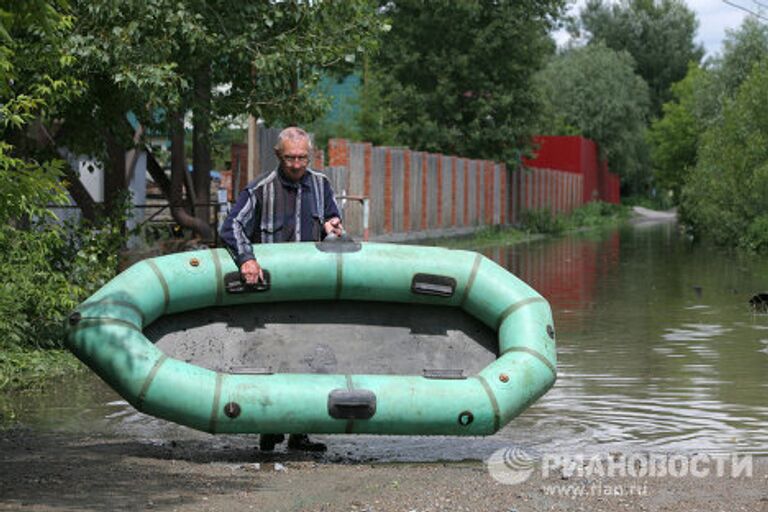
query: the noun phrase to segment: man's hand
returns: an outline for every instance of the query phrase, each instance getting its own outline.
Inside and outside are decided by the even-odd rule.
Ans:
[[[264,277],[262,269],[258,262],[254,258],[253,260],[249,260],[242,264],[240,271],[242,276],[248,284],[258,284],[259,282],[264,283]]]
[[[342,235],[343,231],[343,227],[341,221],[338,217],[333,217],[324,223],[324,228],[327,235],[331,235],[332,234],[338,237]]]

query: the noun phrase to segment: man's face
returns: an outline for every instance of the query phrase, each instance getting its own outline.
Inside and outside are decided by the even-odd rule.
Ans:
[[[280,156],[282,167],[286,176],[290,179],[295,182],[299,181],[305,173],[309,160],[309,141],[302,139],[291,140],[290,138],[283,141],[282,150]]]

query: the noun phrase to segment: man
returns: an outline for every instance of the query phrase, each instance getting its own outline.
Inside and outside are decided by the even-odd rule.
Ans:
[[[276,155],[280,162],[278,168],[258,178],[244,189],[222,226],[220,235],[239,267],[243,279],[250,284],[256,284],[264,280],[263,272],[250,244],[310,241],[319,241],[329,234],[340,236],[343,231],[339,209],[330,183],[325,175],[311,170],[308,166],[312,149],[311,139],[305,131],[296,127],[290,127],[280,132],[275,149]],[[288,448],[312,451],[324,451],[326,447],[321,443],[311,442],[306,434],[289,435]],[[285,438],[283,434],[261,434],[260,439],[260,450],[270,451]]]

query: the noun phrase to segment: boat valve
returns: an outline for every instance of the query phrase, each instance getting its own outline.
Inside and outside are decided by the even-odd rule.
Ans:
[[[239,416],[241,412],[241,409],[238,403],[234,402],[228,402],[224,407],[224,412],[226,416],[233,419]]]
[[[78,324],[82,317],[81,313],[76,311],[71,314],[70,315],[68,319],[70,325],[73,326]]]

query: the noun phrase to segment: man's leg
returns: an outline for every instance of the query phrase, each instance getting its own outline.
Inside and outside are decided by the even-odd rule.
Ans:
[[[318,442],[314,442],[310,440],[307,434],[290,434],[288,441],[288,449],[316,452],[324,452],[327,448],[325,444]]]
[[[286,437],[282,434],[261,434],[259,440],[259,447],[261,451],[273,451],[276,444],[282,443]]]

